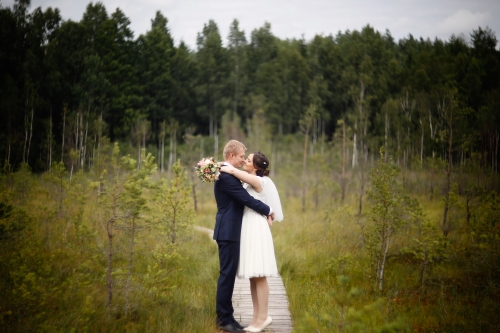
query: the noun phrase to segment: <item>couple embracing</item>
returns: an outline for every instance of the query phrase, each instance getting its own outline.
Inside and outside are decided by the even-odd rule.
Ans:
[[[224,161],[219,177],[214,186],[214,193],[218,208],[213,238],[218,244],[220,267],[216,298],[217,326],[222,330],[228,332],[260,332],[268,326],[272,321],[268,314],[269,288],[266,277],[278,276],[278,273],[271,232],[269,227],[273,220],[280,221],[284,218],[278,193],[274,184],[268,176],[269,172],[269,160],[265,155],[259,152],[249,154],[245,159],[245,147],[240,141],[232,140],[225,145],[223,153]],[[248,327],[244,328],[233,318],[232,296],[236,277],[241,278],[249,278],[253,307],[253,316],[252,321]],[[242,166],[244,171],[238,170]]]

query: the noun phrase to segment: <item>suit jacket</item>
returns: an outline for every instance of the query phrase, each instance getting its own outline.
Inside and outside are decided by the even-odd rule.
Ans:
[[[218,210],[217,212],[213,238],[215,240],[240,241],[242,221],[244,206],[248,207],[263,215],[268,215],[270,211],[269,206],[251,196],[242,186],[240,180],[231,174],[221,173],[214,186],[214,192]]]

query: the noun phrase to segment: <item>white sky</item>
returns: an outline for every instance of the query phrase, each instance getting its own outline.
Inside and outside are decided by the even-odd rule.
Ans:
[[[282,39],[291,38],[300,38],[303,34],[308,41],[317,34],[336,35],[338,31],[357,30],[368,24],[383,33],[388,29],[396,40],[406,37],[410,34],[417,38],[421,37],[434,39],[436,37],[447,41],[452,34],[459,35],[463,33],[467,39],[474,28],[490,26],[500,40],[500,1],[496,0],[360,0],[341,1],[337,0],[245,0],[101,0],[110,15],[118,6],[131,21],[131,27],[136,38],[150,29],[151,20],[159,9],[169,20],[168,26],[177,46],[181,39],[193,49],[196,49],[196,35],[211,18],[216,22],[225,44],[230,24],[236,17],[249,40],[251,31],[262,26],[266,20],[270,23],[273,34]],[[59,8],[63,19],[80,20],[89,1],[75,0],[32,0],[32,9],[40,6],[44,9],[50,6]],[[13,6],[14,0],[0,0],[2,7]]]

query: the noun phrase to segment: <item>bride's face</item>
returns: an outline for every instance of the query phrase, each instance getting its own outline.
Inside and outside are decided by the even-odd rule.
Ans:
[[[248,159],[245,159],[243,166],[243,170],[251,174],[256,170],[253,164],[253,158],[254,154],[249,154],[247,158]]]

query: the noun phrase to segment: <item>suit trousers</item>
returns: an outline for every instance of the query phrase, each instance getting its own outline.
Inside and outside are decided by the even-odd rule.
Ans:
[[[239,261],[240,247],[240,242],[230,241],[222,241],[217,240],[219,256],[220,272],[218,282],[216,298],[216,302],[217,324],[223,326],[234,322],[235,320],[233,316],[232,296],[234,288],[235,280]]]

